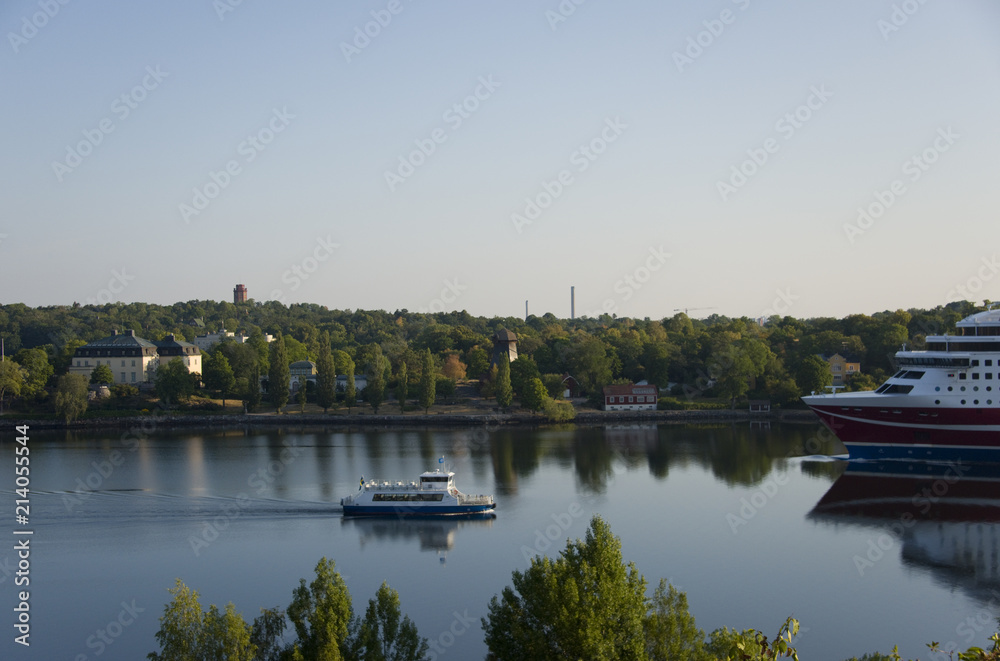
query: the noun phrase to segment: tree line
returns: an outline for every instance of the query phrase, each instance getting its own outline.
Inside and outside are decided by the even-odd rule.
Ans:
[[[799,396],[823,389],[832,380],[828,366],[818,355],[840,353],[859,359],[862,371],[850,379],[852,389],[872,389],[894,370],[893,354],[904,345],[922,349],[927,335],[951,332],[956,321],[982,308],[961,301],[929,310],[900,310],[835,318],[772,317],[764,322],[716,315],[698,321],[682,313],[659,320],[611,317],[560,319],[551,314],[527,317],[474,317],[466,312],[434,313],[334,310],[315,304],[191,301],[165,306],[141,303],[29,308],[22,304],[0,305],[0,333],[7,358],[0,365],[0,407],[11,404],[28,411],[47,406],[73,416],[83,384],[66,377],[75,349],[87,343],[130,328],[138,336],[156,340],[170,334],[190,342],[198,334],[222,328],[247,335],[247,342],[222,341],[204,356],[203,385],[223,399],[236,398],[252,411],[265,403],[279,410],[288,405],[288,364],[304,359],[316,363],[318,376],[291,404],[354,408],[358,392],[352,392],[355,374],[366,376],[365,400],[376,412],[391,394],[403,409],[408,401],[427,411],[436,401],[453,396],[455,383],[469,378],[480,383],[480,394],[506,410],[516,400],[526,409],[558,415],[564,375],[574,376],[584,396],[598,405],[603,385],[644,381],[666,388],[681,406],[707,399],[732,405],[745,398],[769,399],[778,406],[797,405]],[[173,367],[157,375],[158,395],[169,403],[187,399],[200,385]],[[517,334],[518,359],[508,364],[492,364],[492,335],[503,327]],[[136,401],[130,387],[114,387],[113,394],[123,402]],[[110,371],[94,370],[92,383],[112,382]],[[346,390],[337,390],[335,375],[348,375]]]
[[[707,636],[690,613],[686,595],[662,578],[650,597],[646,579],[631,562],[623,561],[620,540],[600,516],[593,516],[584,539],[570,540],[556,558],[534,555],[528,570],[512,572],[512,583],[491,599],[487,615],[480,620],[490,661],[589,659],[608,661],[760,661],[799,657],[793,643],[800,623],[788,617],[772,639],[757,629],[718,628]],[[207,659],[249,661],[355,660],[360,661],[430,661],[445,652],[421,637],[414,622],[401,612],[399,594],[384,581],[362,616],[355,615],[347,586],[332,561],[322,557],[315,569],[315,577],[309,584],[302,578],[287,609],[264,609],[250,625],[230,602],[222,612],[214,605],[204,612],[196,594],[178,579],[170,593],[173,599],[166,605],[155,637],[161,651],[148,654],[149,661],[201,661]],[[959,654],[959,659],[1000,660],[1000,634],[993,635],[991,650],[972,648]],[[890,654],[875,652],[848,661],[902,661],[895,647]],[[288,622],[292,623],[293,639],[287,642],[284,635]],[[938,652],[937,642],[927,646]]]

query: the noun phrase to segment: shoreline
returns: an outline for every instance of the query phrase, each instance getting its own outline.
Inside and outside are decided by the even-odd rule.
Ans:
[[[225,428],[240,427],[331,427],[336,428],[379,427],[459,427],[519,426],[532,427],[562,424],[601,425],[620,423],[663,423],[686,424],[696,422],[710,422],[714,423],[758,421],[762,422],[819,423],[819,418],[810,410],[795,410],[777,411],[764,414],[736,410],[606,411],[589,410],[578,412],[574,419],[563,423],[552,422],[541,416],[523,413],[383,415],[375,414],[323,414],[277,413],[218,415],[192,415],[176,414],[97,418],[78,420],[69,423],[59,420],[28,420],[4,419],[13,427],[26,424],[31,429],[68,430],[84,430],[123,429],[152,426],[156,428],[191,427]]]

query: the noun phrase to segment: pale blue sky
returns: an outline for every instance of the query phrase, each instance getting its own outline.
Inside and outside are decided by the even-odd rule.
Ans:
[[[0,219],[0,302],[45,305],[111,300],[165,303],[194,299],[228,300],[235,282],[246,283],[253,299],[319,303],[332,308],[466,310],[476,315],[522,316],[526,298],[534,314],[569,315],[569,287],[575,285],[577,315],[609,309],[620,315],[661,318],[684,306],[734,316],[779,312],[804,317],[940,305],[956,298],[1000,298],[996,179],[1000,171],[1000,6],[989,0],[938,2],[863,0],[819,3],[746,1],[676,2],[586,0],[559,24],[551,20],[560,2],[267,2],[247,0],[220,15],[230,1],[68,3],[46,18],[47,0],[0,4],[0,111],[5,127],[0,171],[5,209]],[[882,216],[860,231],[844,230],[893,183],[901,191]],[[563,173],[572,179],[530,225],[513,221]],[[729,193],[718,189],[748,157],[747,149],[768,160]],[[418,145],[435,148],[402,182],[385,180]],[[235,174],[199,214],[192,214],[196,188],[208,193],[231,161]],[[100,131],[111,128],[78,164],[66,152]],[[347,57],[343,50],[369,22],[370,42]],[[706,45],[678,67],[691,38]],[[390,5],[400,11],[376,31],[372,11],[386,19]],[[575,151],[593,141],[602,153],[587,159]],[[904,164],[927,149],[933,165]],[[798,128],[782,120],[799,110]],[[266,145],[244,141],[262,131]],[[465,101],[464,119],[449,109]]]

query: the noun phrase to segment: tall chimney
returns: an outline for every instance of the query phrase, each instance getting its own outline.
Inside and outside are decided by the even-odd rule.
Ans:
[[[575,286],[571,286],[571,319],[575,319]]]
[[[528,300],[526,300],[525,303],[525,321],[527,321],[529,314]]]

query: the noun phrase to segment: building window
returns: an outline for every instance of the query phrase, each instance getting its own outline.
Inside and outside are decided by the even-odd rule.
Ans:
[[[134,372],[131,372],[131,380],[133,383],[136,382],[136,372],[132,371]]]
[[[126,361],[124,360],[121,361],[121,366],[124,367],[126,363]]]
[[[978,373],[973,373],[972,375],[972,379],[975,380],[979,380],[980,376],[980,374]]]
[[[131,362],[131,366],[134,367],[135,367],[136,363],[134,359]]]
[[[991,367],[993,363],[992,359],[986,359],[988,360],[984,360],[984,366]]]
[[[966,380],[967,376],[967,374],[965,373],[960,373],[959,376],[959,380]]]
[[[120,382],[124,383],[126,380],[126,374],[125,372],[121,372],[121,380]]]
[[[971,361],[971,365],[972,367],[976,367],[979,366],[979,360],[977,359],[975,359]]]
[[[85,366],[89,367],[89,360],[86,360],[85,362]]]

